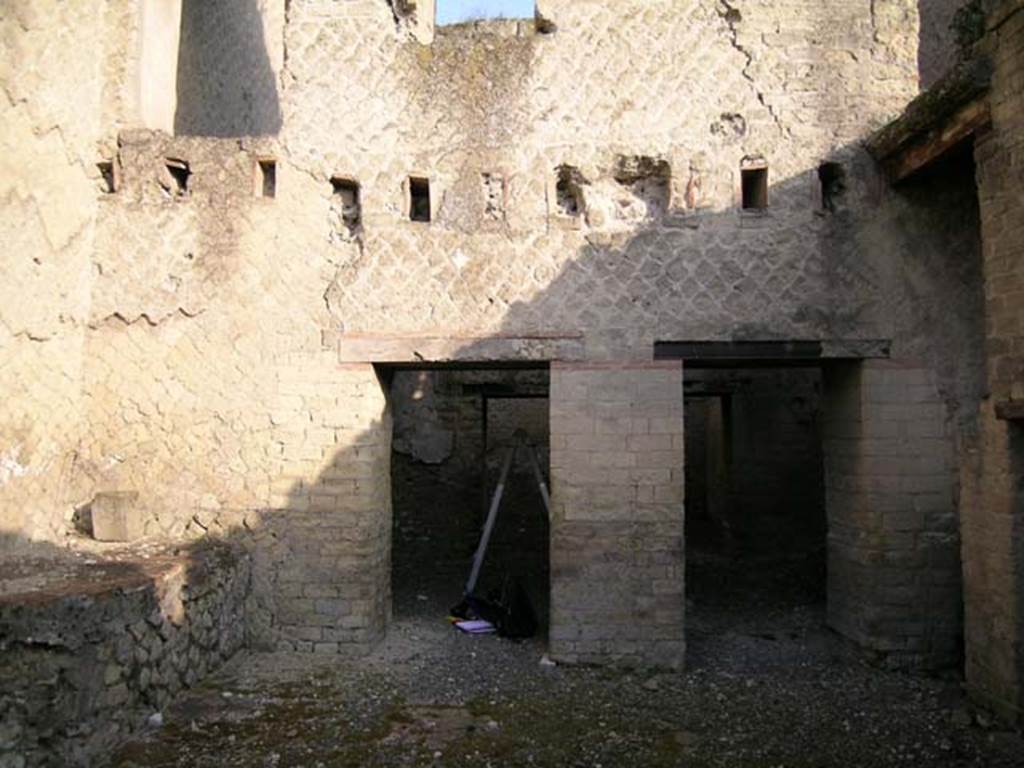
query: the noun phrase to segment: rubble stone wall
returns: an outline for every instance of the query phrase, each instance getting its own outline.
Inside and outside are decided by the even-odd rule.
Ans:
[[[185,554],[162,553],[152,559],[119,564],[93,559],[90,565],[77,566],[78,581],[52,584],[26,593],[7,583],[0,599],[0,674],[4,682],[0,698],[0,764],[14,766],[59,765],[92,766],[125,737],[145,726],[149,717],[163,709],[179,691],[196,683],[242,648],[245,638],[244,606],[249,587],[249,560],[236,549],[218,545],[197,547]],[[63,566],[49,562],[48,569],[58,570]]]

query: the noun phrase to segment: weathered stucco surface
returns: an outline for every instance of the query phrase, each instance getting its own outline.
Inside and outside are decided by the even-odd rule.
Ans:
[[[890,190],[858,142],[896,115],[919,88],[921,15],[914,0],[541,0],[544,23],[501,21],[431,30],[381,0],[138,4],[110,0],[95,9],[50,0],[0,9],[4,282],[0,289],[0,532],[6,549],[33,539],[61,540],[97,490],[137,490],[148,533],[171,536],[214,534],[243,542],[254,552],[248,633],[253,644],[329,652],[376,641],[389,614],[391,412],[374,363],[492,359],[558,362],[552,393],[553,565],[600,559],[623,535],[657,548],[622,560],[642,602],[618,594],[589,605],[571,574],[554,584],[553,644],[566,659],[681,663],[684,645],[681,566],[661,561],[681,557],[683,433],[680,373],[651,364],[654,341],[886,340],[894,360],[831,381],[861,381],[859,391],[825,391],[836,407],[830,510],[833,557],[844,564],[835,626],[898,663],[933,666],[950,660],[959,631],[957,498],[960,439],[984,393],[980,339],[981,271],[975,262],[977,213],[953,189],[936,200]],[[1016,15],[1010,14],[995,92],[1002,94],[980,176],[983,232],[1004,243],[1015,197],[999,185],[1017,157]],[[577,377],[624,419],[645,391],[664,407],[615,433],[622,449],[586,449],[566,436],[600,434],[574,388]],[[1019,380],[1019,314],[988,285],[1008,320],[989,320],[989,378],[1001,394]],[[173,89],[151,89],[146,67],[181,33]],[[768,168],[768,209],[742,210],[742,169]],[[410,220],[412,178],[430,180],[429,222]],[[576,472],[576,462],[613,452],[624,455],[621,472]],[[1009,541],[1020,541],[1012,472],[1005,473]],[[646,611],[654,614],[658,637],[633,637],[628,626]],[[181,15],[181,29],[152,29],[145,9]],[[878,484],[877,468],[894,462],[915,479]],[[839,180],[823,197],[821,164],[839,164]],[[923,434],[905,431],[906,408],[922,413]],[[1014,261],[990,244],[985,268]],[[886,582],[874,565],[888,558],[898,573]],[[663,500],[638,522],[647,491]],[[275,163],[271,196],[258,164]],[[1018,618],[1008,645],[1020,656]],[[154,82],[171,81],[164,61]]]
[[[279,381],[308,378],[334,361],[321,342],[356,332],[461,335],[580,335],[585,358],[649,358],[654,339],[820,338],[886,335],[886,309],[877,305],[874,253],[860,255],[856,276],[830,262],[830,217],[821,211],[816,167],[823,158],[857,156],[851,141],[895,112],[914,90],[915,24],[913,4],[886,3],[874,17],[846,4],[745,4],[741,11],[712,3],[656,2],[612,9],[601,3],[552,4],[542,9],[559,31],[541,36],[510,22],[440,30],[430,48],[405,39],[384,2],[292,2],[283,36],[284,68],[275,88],[284,122],[277,137],[226,141],[122,132],[115,196],[91,195],[99,226],[88,256],[88,302],[74,327],[90,362],[81,371],[88,427],[78,446],[79,476],[91,478],[75,497],[49,505],[59,517],[90,498],[93,484],[144,485],[155,529],[177,532],[201,509],[247,509],[283,506],[291,476],[266,436],[282,427],[270,418],[297,403]],[[199,46],[233,40],[275,68],[265,35],[239,36],[247,20],[216,13],[204,35],[188,40],[182,62],[211,60]],[[764,215],[737,211],[740,160],[763,155],[770,167],[772,206]],[[363,232],[356,238],[333,237],[330,210],[334,175],[359,182]],[[406,180],[411,175],[430,177],[434,219],[429,225],[407,221]],[[581,216],[562,215],[557,204],[556,167],[576,166],[583,179]],[[277,158],[277,197],[263,200],[252,193],[255,158]],[[165,158],[186,160],[191,171],[187,196],[166,192]],[[239,111],[228,110],[222,125],[207,126],[206,134],[268,132],[253,115],[232,124]],[[649,185],[628,165],[637,156],[665,162],[669,178]],[[505,180],[499,213],[485,211],[483,172]],[[179,80],[178,116],[211,96],[196,94],[188,79]],[[866,200],[872,172],[861,163],[846,194]],[[782,14],[799,19],[800,30],[776,31]]]
[[[5,202],[0,231],[5,243],[4,278],[0,293],[0,369],[3,373],[5,395],[0,410],[0,495],[0,519],[5,539],[22,535],[58,536],[57,521],[66,518],[78,439],[81,433],[84,321],[88,309],[97,196],[96,146],[102,135],[103,56],[79,57],[79,46],[104,51],[104,17],[93,9],[54,2],[7,4],[0,15],[0,70],[3,74],[0,134],[0,197]],[[79,76],[73,89],[65,73],[74,71]]]

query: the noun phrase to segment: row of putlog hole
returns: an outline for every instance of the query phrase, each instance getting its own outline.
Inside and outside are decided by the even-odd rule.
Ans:
[[[644,157],[621,158],[615,177],[620,184],[637,188],[643,195],[663,198],[661,209],[667,210],[669,183],[671,172],[667,162]],[[344,239],[358,237],[362,227],[360,184],[354,178],[332,177],[332,217],[337,219],[335,230]],[[769,206],[769,168],[764,160],[747,158],[741,166],[741,208],[746,211],[766,211]],[[577,168],[564,164],[556,167],[556,201],[558,212],[567,217],[583,216],[585,208],[583,188],[588,182]],[[840,163],[826,162],[818,167],[822,209],[835,212],[838,200],[845,191],[845,170]],[[429,178],[410,176],[406,186],[409,220],[430,223],[432,214]],[[159,182],[167,197],[187,197],[192,173],[187,161],[167,157]],[[256,196],[269,199],[277,196],[277,166],[275,158],[257,158],[254,186]],[[489,217],[503,217],[505,178],[499,174],[485,173],[482,178],[486,202],[486,212]],[[100,190],[105,194],[114,194],[118,190],[114,161],[104,161],[97,164],[100,177]]]

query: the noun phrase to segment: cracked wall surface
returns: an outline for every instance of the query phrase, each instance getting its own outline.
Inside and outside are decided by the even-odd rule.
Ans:
[[[410,32],[384,0],[184,4],[174,135],[142,129],[136,85],[139,24],[127,0],[110,0],[91,17],[57,2],[3,12],[4,153],[10,275],[0,310],[8,398],[0,431],[0,497],[5,531],[58,539],[97,490],[138,489],[148,534],[180,536],[212,532],[239,537],[255,546],[252,640],[262,645],[321,650],[369,643],[382,632],[388,610],[390,413],[369,361],[415,362],[402,348],[428,336],[449,353],[479,359],[489,355],[546,358],[552,348],[588,362],[650,362],[654,340],[893,339],[897,352],[927,367],[941,366],[941,352],[911,344],[922,324],[905,316],[904,249],[871,229],[890,201],[858,140],[899,111],[918,88],[918,7],[912,0],[616,0],[551,0],[540,5],[546,24],[506,20]],[[768,210],[741,211],[740,169],[752,163],[769,167]],[[843,205],[823,206],[817,167],[828,159],[847,169]],[[430,180],[431,222],[410,221],[410,177]],[[359,222],[349,228],[352,200],[340,202],[334,178],[358,184]],[[276,195],[264,197],[256,163],[275,161]],[[682,657],[681,627],[671,626],[663,655],[673,665]],[[113,161],[114,193],[103,192],[98,161]],[[375,354],[346,358],[345,345],[362,337]],[[80,66],[83,40],[106,52]],[[581,659],[601,652],[590,644],[572,652]],[[173,179],[185,163],[189,173],[185,188]]]
[[[290,354],[315,370],[332,364],[321,334],[377,333],[514,334],[580,333],[588,358],[649,357],[654,338],[790,337],[875,336],[886,321],[870,280],[844,281],[831,273],[816,177],[817,163],[890,115],[914,91],[912,5],[876,2],[875,17],[847,4],[794,3],[788,11],[798,28],[780,31],[780,11],[767,3],[654,2],[612,8],[600,3],[547,4],[559,32],[540,36],[511,21],[439,30],[430,48],[397,35],[387,3],[294,1],[287,8],[280,135],[238,142],[123,131],[118,154],[118,193],[100,198],[86,339],[89,433],[80,449],[82,466],[93,484],[149,485],[147,508],[153,531],[181,532],[198,508],[267,508],[284,475],[265,439],[281,403],[292,403],[269,374]],[[736,212],[740,161],[751,154],[766,158],[772,178],[772,209],[762,216]],[[363,230],[357,238],[332,237],[333,176],[359,182]],[[666,209],[647,203],[621,169],[635,157],[649,157],[666,187]],[[557,168],[565,162],[580,170],[584,211],[568,217],[556,205]],[[429,177],[436,215],[429,225],[408,221],[407,178]],[[159,183],[168,158],[186,160],[192,173],[187,197],[170,196]],[[276,157],[278,193],[273,200],[257,197],[252,174],[257,157]],[[504,216],[488,216],[487,173],[505,179]],[[851,196],[869,202],[871,169],[855,164]],[[878,268],[869,255],[857,270],[873,276]]]

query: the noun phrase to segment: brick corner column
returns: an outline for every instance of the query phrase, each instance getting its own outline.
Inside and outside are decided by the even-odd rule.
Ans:
[[[828,622],[831,627],[867,650],[879,654],[890,667],[933,670],[957,663],[961,636],[959,539],[955,501],[955,449],[946,410],[929,369],[912,363],[867,361],[831,365],[825,372],[825,408],[823,434],[826,471],[826,499],[828,519]]]
[[[262,632],[278,649],[322,653],[367,652],[383,639],[390,617],[391,504],[390,475],[391,416],[385,393],[372,365],[311,360],[290,370],[282,386],[282,406],[295,420],[272,431],[281,452],[279,490],[262,522],[263,531],[256,551],[254,589],[266,607],[266,627]]]

